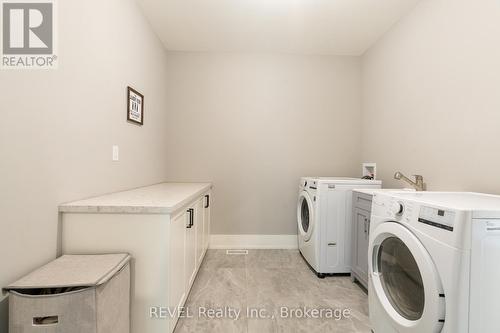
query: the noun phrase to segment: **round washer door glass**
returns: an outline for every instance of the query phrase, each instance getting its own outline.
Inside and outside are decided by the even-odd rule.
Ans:
[[[297,209],[297,216],[298,228],[301,236],[303,240],[307,242],[311,237],[313,231],[314,225],[314,217],[313,204],[310,197],[308,193],[304,191],[300,194]]]
[[[414,257],[406,245],[397,237],[388,237],[381,243],[377,258],[381,284],[386,295],[389,301],[396,311],[403,317],[409,320],[415,321],[421,318],[424,310],[425,298],[422,276]]]
[[[301,215],[301,220],[302,230],[306,233],[308,232],[310,225],[310,215],[309,206],[307,200],[304,198],[302,198],[301,203],[301,209],[300,207]]]

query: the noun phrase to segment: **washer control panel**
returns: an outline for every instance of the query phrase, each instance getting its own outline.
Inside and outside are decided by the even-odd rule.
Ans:
[[[442,209],[434,208],[435,207],[421,206],[418,221],[425,224],[442,229],[449,231],[453,231],[454,227],[455,219],[455,212]]]

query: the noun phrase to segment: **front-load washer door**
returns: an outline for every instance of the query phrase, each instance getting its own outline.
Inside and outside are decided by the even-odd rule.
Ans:
[[[314,209],[313,202],[310,197],[310,196],[306,191],[302,191],[299,196],[297,211],[297,216],[299,233],[303,240],[306,242],[310,240],[314,226]]]
[[[398,332],[405,333],[440,332],[444,324],[445,316],[445,301],[441,281],[432,259],[423,245],[413,233],[402,225],[396,222],[386,222],[379,225],[374,231],[370,240],[369,255],[369,267],[374,291],[381,304]]]

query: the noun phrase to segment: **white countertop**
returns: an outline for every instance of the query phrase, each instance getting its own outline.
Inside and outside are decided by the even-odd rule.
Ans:
[[[162,183],[158,184],[104,195],[87,199],[67,203],[59,205],[59,212],[68,213],[121,213],[144,214],[169,214],[179,209],[207,191],[212,187],[212,183]]]
[[[355,189],[352,191],[369,195],[373,195],[378,192],[415,192],[415,190],[410,188],[403,188],[399,189]]]

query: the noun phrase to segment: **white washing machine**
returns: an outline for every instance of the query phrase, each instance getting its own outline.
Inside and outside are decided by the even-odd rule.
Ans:
[[[359,188],[376,189],[381,187],[381,181],[339,177],[303,177],[300,182],[299,189],[299,197],[297,211],[299,249],[303,256],[320,278],[327,274],[349,274],[351,259],[351,232],[352,200],[352,189]]]
[[[445,192],[400,192],[396,193],[376,193],[373,200],[369,242],[369,305],[370,319],[374,333],[429,333],[433,332],[456,333],[489,333],[500,332],[500,231],[500,196],[495,196],[475,193]]]

